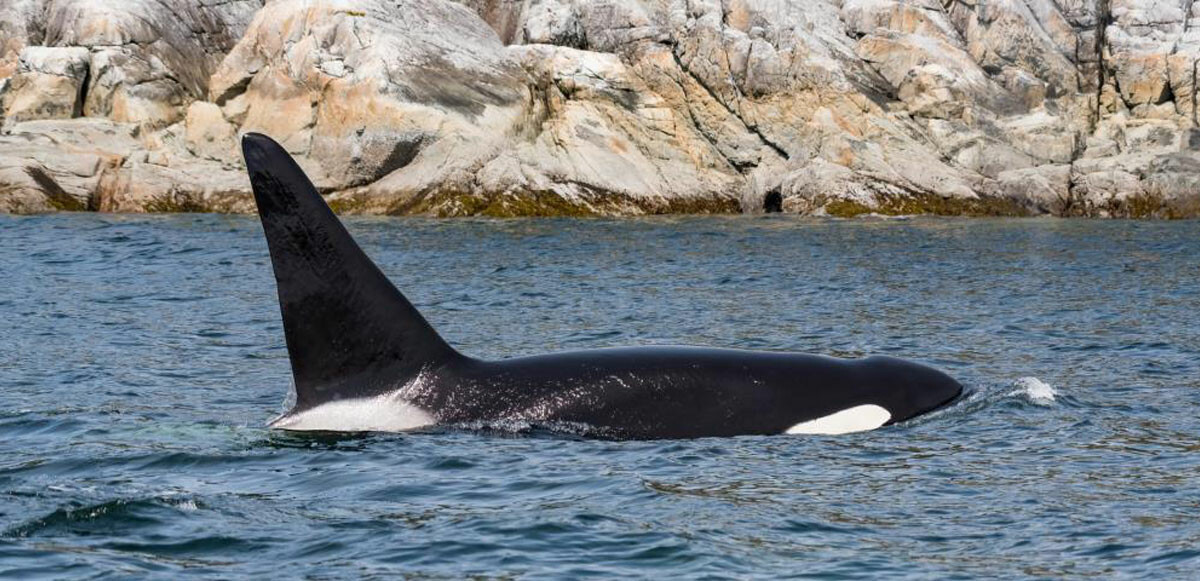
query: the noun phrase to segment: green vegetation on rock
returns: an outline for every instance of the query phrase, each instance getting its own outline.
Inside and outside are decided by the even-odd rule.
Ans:
[[[1014,200],[988,196],[982,196],[975,198],[957,198],[945,197],[927,193],[915,193],[903,196],[879,196],[879,206],[872,207],[853,200],[838,199],[825,203],[824,208],[829,215],[837,217],[852,217],[867,214],[896,215],[982,216],[1027,216],[1032,213]]]

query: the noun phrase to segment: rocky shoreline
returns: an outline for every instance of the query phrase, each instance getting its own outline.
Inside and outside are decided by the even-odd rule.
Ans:
[[[253,211],[237,145],[238,134],[255,130],[274,136],[297,157],[336,210],[343,213],[509,216],[764,212],[849,216],[861,214],[1030,215],[1179,218],[1200,216],[1200,131],[1197,127],[1197,72],[1200,61],[1200,9],[1189,0],[997,0],[322,0],[10,0],[0,10],[0,211],[15,213],[84,210],[112,212]]]

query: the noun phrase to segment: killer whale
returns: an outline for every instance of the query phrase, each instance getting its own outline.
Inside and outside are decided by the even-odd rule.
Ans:
[[[295,389],[295,406],[270,424],[274,429],[346,432],[403,430],[433,425],[489,425],[509,421],[613,439],[649,439],[796,433],[841,433],[871,429],[909,419],[947,404],[961,393],[961,384],[937,369],[888,356],[850,360],[817,355],[694,347],[609,348],[488,361],[467,356],[450,347],[359,247],[291,156],[268,136],[249,132],[242,139],[243,153],[272,262]]]

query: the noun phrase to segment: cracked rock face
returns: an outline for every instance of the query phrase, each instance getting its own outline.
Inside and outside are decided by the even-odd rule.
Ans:
[[[68,119],[80,116],[82,111],[84,90],[87,80],[90,57],[87,49],[76,47],[27,47],[20,51],[18,67],[15,74],[6,88],[3,107],[6,117],[15,121],[43,119]]]
[[[380,195],[399,199],[419,194],[452,176],[454,166],[466,171],[496,146],[520,115],[528,95],[519,70],[492,30],[461,4],[431,1],[357,3],[280,0],[265,7],[214,75],[211,94],[226,116],[241,131],[259,131],[274,136],[293,153],[303,158],[320,187],[342,191],[371,184],[412,163],[427,169]],[[371,198],[371,204],[398,202]]]
[[[864,213],[1025,214],[1180,217],[1200,214],[1196,79],[1200,54],[1200,9],[1189,0],[632,0],[204,0],[9,0],[0,10],[0,209],[12,212],[87,209],[114,211],[253,211],[236,141],[246,131],[268,132],[293,153],[341,212],[515,215],[765,211],[845,215]]]

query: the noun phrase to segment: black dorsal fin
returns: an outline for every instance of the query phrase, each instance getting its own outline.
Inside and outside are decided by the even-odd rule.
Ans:
[[[242,138],[243,153],[273,264],[284,328],[296,389],[296,409],[304,409],[330,400],[377,395],[429,367],[437,366],[458,355],[361,250],[290,155],[271,138],[250,132]]]

